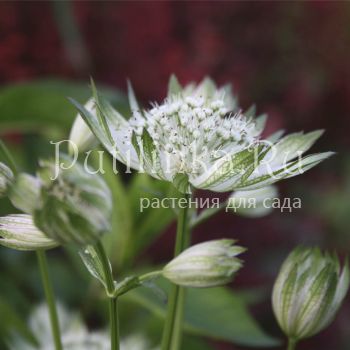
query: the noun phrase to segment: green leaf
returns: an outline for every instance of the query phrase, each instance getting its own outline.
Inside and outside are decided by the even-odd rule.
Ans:
[[[79,251],[79,254],[83,262],[87,269],[93,277],[100,281],[103,286],[107,291],[107,283],[106,281],[102,263],[94,247],[90,245],[89,245]]]
[[[224,287],[219,288],[197,289],[187,289],[185,309],[185,322],[184,327],[185,331],[191,334],[227,341],[241,345],[255,347],[271,347],[279,345],[279,340],[268,335],[264,332],[250,314],[244,301],[239,295]],[[143,306],[153,313],[162,318],[166,317],[165,316],[166,305],[159,300],[157,300],[151,292],[144,288],[138,288],[128,293],[124,297]]]
[[[199,290],[195,289],[188,290],[188,295],[185,306],[185,318],[187,326],[191,332],[198,334],[229,341],[233,343],[249,346],[263,347],[276,346],[280,343],[278,340],[267,335],[259,326],[249,313],[245,304],[232,292],[226,288],[222,287],[220,288]]]
[[[1,132],[5,132],[9,130],[18,130],[38,132],[44,133],[48,131],[60,132],[62,136],[69,130],[77,113],[74,107],[67,100],[67,95],[84,103],[92,95],[86,83],[78,83],[65,80],[53,80],[40,80],[32,82],[16,84],[4,87],[0,89],[0,128]],[[117,90],[106,88],[101,88],[101,92],[111,100],[113,104],[117,105],[119,110],[123,113],[127,111],[127,106],[125,97]]]
[[[130,254],[134,256],[136,255],[148,246],[159,236],[175,217],[174,211],[170,208],[158,207],[160,208],[144,208],[142,213],[140,209],[140,202],[142,198],[151,200],[155,198],[161,199],[167,197],[176,197],[175,188],[168,182],[156,180],[146,174],[136,173],[134,175],[128,191],[128,197],[130,204],[130,209],[134,216],[133,237],[127,250],[130,250]]]
[[[2,140],[0,138],[0,161],[2,161],[11,169],[14,174],[17,174],[18,170],[15,162],[10,152]]]
[[[114,174],[112,161],[109,156],[104,153],[103,162],[103,168],[105,172],[103,176],[111,191],[113,200],[112,230],[110,234],[105,235],[103,240],[107,253],[110,257],[112,265],[116,265],[121,268],[125,261],[129,246],[132,245],[133,213],[130,208],[130,203],[129,196],[121,177],[120,173]],[[95,156],[94,163],[97,164],[98,160]]]

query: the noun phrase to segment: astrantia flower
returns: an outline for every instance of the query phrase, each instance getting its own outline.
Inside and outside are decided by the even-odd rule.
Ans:
[[[319,249],[296,248],[288,257],[282,266],[273,289],[272,302],[275,315],[280,326],[283,331],[287,336],[295,341],[312,336],[319,332],[330,324],[334,318],[348,290],[350,281],[349,268],[347,262],[341,270],[338,258],[327,254],[322,254]]]
[[[99,96],[93,86],[94,99],[96,106],[96,115],[74,101],[73,102],[98,139],[113,156],[131,168],[146,172],[158,179],[173,182],[176,187],[184,192],[190,192],[190,186],[219,192],[260,188],[281,179],[291,177],[309,169],[331,155],[330,152],[301,157],[321,135],[321,130],[306,134],[300,133],[292,134],[280,139],[281,132],[265,140],[261,138],[266,116],[255,117],[255,113],[253,108],[244,113],[239,109],[228,87],[218,89],[210,79],[206,79],[197,86],[192,84],[182,88],[174,78],[172,78],[168,96],[161,104],[154,104],[148,109],[140,109],[130,85],[129,86],[129,99],[132,116],[127,120],[107,102]]]

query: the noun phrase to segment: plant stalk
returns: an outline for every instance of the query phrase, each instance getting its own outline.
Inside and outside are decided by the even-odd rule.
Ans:
[[[38,263],[40,270],[44,291],[49,311],[50,320],[53,338],[56,350],[63,350],[60,333],[60,329],[56,307],[55,298],[49,276],[47,259],[46,258],[46,254],[44,250],[36,250],[37,255]]]
[[[182,328],[184,313],[185,289],[177,285],[173,285],[169,295],[168,307],[165,322],[161,347],[162,350],[178,350],[181,348],[182,334]],[[182,251],[186,249],[190,243],[189,217],[188,213],[189,211],[189,207],[188,203],[191,198],[189,194],[186,194],[182,197],[186,199],[186,206],[180,209],[177,225],[176,239],[175,252],[175,256],[179,255]]]
[[[104,248],[101,242],[98,242],[95,247],[96,251],[99,256],[103,269],[105,275],[108,293],[109,304],[110,326],[111,346],[111,350],[120,350],[119,330],[118,307],[118,301],[117,297],[110,297],[113,295],[115,287],[111,267]]]
[[[295,350],[296,348],[297,342],[296,340],[292,338],[288,338],[288,345],[287,350]]]

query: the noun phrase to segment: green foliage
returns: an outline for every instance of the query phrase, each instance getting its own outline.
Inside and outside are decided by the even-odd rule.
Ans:
[[[2,133],[8,130],[20,130],[26,132],[31,132],[60,131],[66,132],[71,127],[76,111],[74,107],[67,101],[67,97],[73,97],[78,100],[84,102],[90,97],[90,89],[86,84],[67,81],[56,80],[43,80],[26,83],[17,84],[0,89],[0,129]],[[117,90],[103,89],[105,94],[113,103],[117,104],[119,109],[126,110],[125,98]]]
[[[210,337],[235,343],[241,345],[259,347],[277,346],[280,342],[263,332],[259,326],[249,313],[248,309],[243,297],[233,292],[229,289],[225,287],[216,287],[218,288],[198,289],[187,289],[185,309],[185,328],[186,332],[203,337]],[[166,305],[159,298],[155,298],[154,294],[151,290],[144,288],[139,288],[128,293],[125,297],[125,299],[138,303],[159,317],[164,318],[165,316]],[[162,282],[161,285],[166,291],[169,287],[169,284]]]

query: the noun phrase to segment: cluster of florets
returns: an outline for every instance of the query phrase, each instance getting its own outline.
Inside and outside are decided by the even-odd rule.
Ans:
[[[232,112],[225,103],[223,94],[214,97],[205,99],[201,96],[191,96],[173,95],[169,97],[160,105],[154,104],[150,110],[135,111],[129,122],[129,134],[134,131],[137,135],[141,135],[145,127],[151,137],[156,148],[164,155],[164,153],[188,173],[195,174],[199,171],[198,164],[204,164],[208,165],[214,160],[237,149],[246,147],[256,141],[259,134],[254,121],[247,118],[238,110]]]

